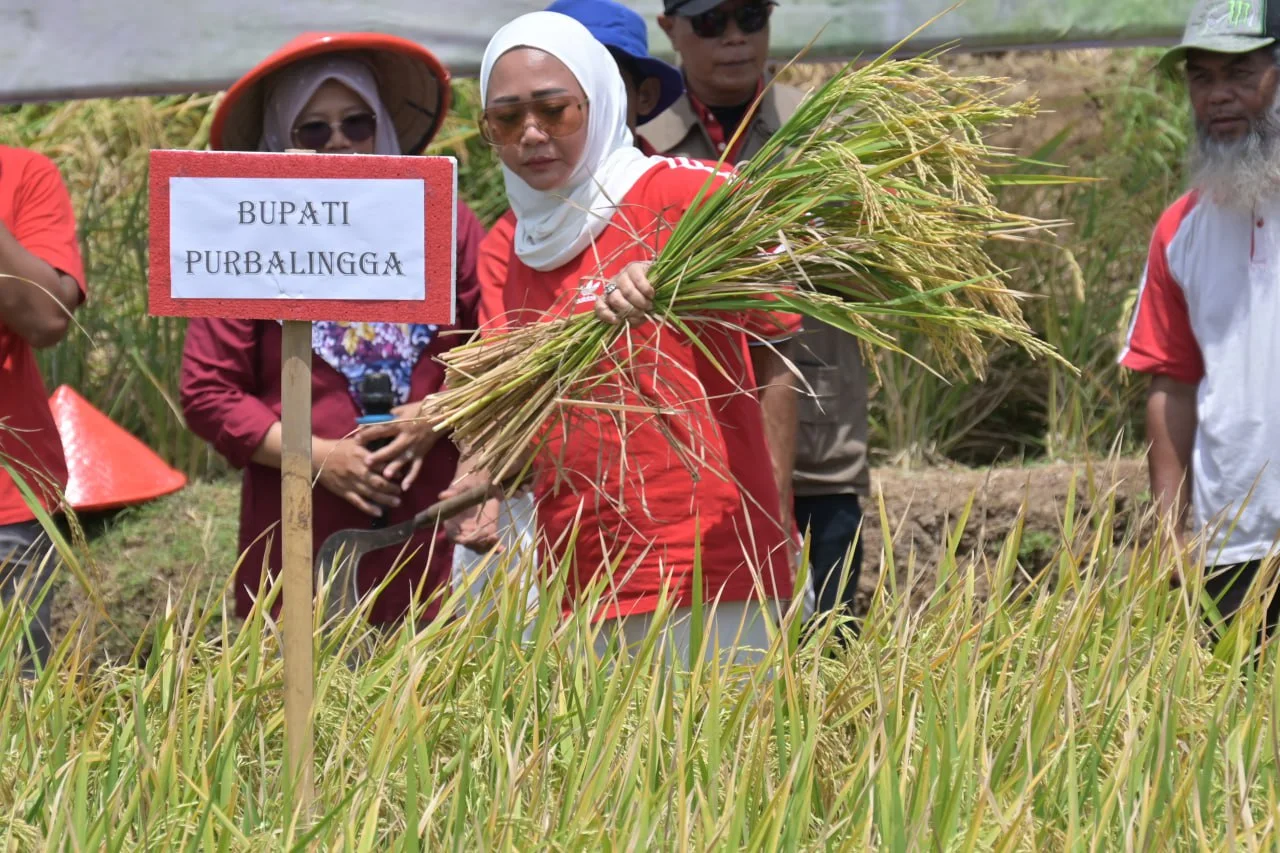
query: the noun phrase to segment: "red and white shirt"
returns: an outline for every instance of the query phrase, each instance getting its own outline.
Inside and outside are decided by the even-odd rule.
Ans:
[[[1280,533],[1280,198],[1251,214],[1223,209],[1193,192],[1176,201],[1161,217],[1153,239],[1122,364],[1137,371],[1198,385],[1196,431],[1192,461],[1192,505],[1195,525],[1209,534],[1208,564],[1227,565],[1259,560],[1274,552]]]
[[[627,332],[601,362],[623,371],[594,389],[592,397],[608,407],[572,407],[548,427],[535,462],[539,526],[550,542],[554,564],[567,557],[572,565],[571,594],[579,591],[604,574],[609,577],[599,618],[621,617],[654,611],[666,590],[680,607],[692,603],[695,560],[701,559],[704,600],[743,601],[763,595],[783,599],[791,598],[791,538],[778,521],[780,504],[749,360],[746,328],[771,339],[791,334],[800,326],[798,316],[772,312],[757,313],[699,327],[697,344],[673,327],[648,323]],[[481,331],[485,332],[590,311],[603,286],[628,263],[653,259],[708,179],[716,174],[713,166],[671,158],[652,167],[627,194],[610,224],[582,254],[555,270],[540,272],[522,263],[512,249],[513,218],[491,232],[480,249]]]

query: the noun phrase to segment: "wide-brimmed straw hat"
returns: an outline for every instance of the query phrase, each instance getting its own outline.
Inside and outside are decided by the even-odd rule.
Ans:
[[[372,33],[332,33],[314,32],[300,35],[278,50],[242,77],[228,90],[217,108],[210,130],[210,145],[214,150],[258,151],[263,128],[265,81],[275,72],[295,62],[330,53],[348,53],[365,56],[373,67],[382,99],[404,154],[420,154],[439,130],[448,110],[450,98],[450,74],[435,55],[417,43],[394,36]]]

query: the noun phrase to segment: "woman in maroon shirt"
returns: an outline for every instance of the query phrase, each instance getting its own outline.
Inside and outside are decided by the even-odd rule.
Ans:
[[[313,464],[318,480],[312,513],[315,548],[334,530],[369,526],[376,517],[394,525],[433,501],[451,481],[457,461],[457,449],[414,418],[420,400],[440,389],[444,374],[435,357],[464,338],[448,329],[425,324],[314,323],[313,342]],[[418,154],[427,146],[447,112],[449,76],[436,58],[420,46],[398,38],[371,34],[307,34],[291,42],[236,83],[219,105],[210,133],[213,149],[277,151],[300,148],[325,153]],[[274,574],[280,566],[280,323],[269,321],[196,319],[188,327],[182,367],[182,405],[189,426],[244,472],[240,525],[241,559],[235,583],[236,611],[245,617],[260,589],[264,565]],[[414,600],[427,601],[448,579],[453,549],[442,534],[425,531],[405,545],[370,553],[361,560],[357,584],[362,596],[378,588],[397,565],[404,564],[371,606],[370,620],[383,624],[401,619]],[[485,232],[471,211],[459,201],[457,233],[457,302],[461,329],[474,329],[477,298],[476,253]],[[352,434],[362,414],[364,381],[373,374],[393,391],[396,420]],[[389,440],[385,447],[371,448],[371,443]]]

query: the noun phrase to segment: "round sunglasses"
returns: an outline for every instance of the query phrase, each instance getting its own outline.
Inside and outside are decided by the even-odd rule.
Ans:
[[[570,96],[558,96],[497,104],[483,111],[480,127],[482,137],[490,144],[497,147],[518,144],[524,133],[530,117],[540,132],[552,138],[563,138],[576,133],[584,124],[588,100]]]
[[[352,143],[358,144],[373,138],[376,132],[376,115],[366,112],[351,114],[335,124],[319,120],[305,122],[295,127],[292,132],[293,140],[297,147],[320,152],[329,144],[336,129],[340,130],[343,136]]]
[[[718,6],[706,12],[688,17],[692,30],[698,37],[708,39],[722,37],[726,31],[731,18],[743,34],[751,34],[761,31],[768,25],[775,2],[768,0],[750,0],[730,12]]]

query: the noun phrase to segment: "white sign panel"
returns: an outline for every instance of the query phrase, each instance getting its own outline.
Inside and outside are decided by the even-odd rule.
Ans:
[[[170,267],[173,298],[289,300],[421,300],[425,297],[424,214],[424,183],[420,180],[295,179],[170,177]]]

